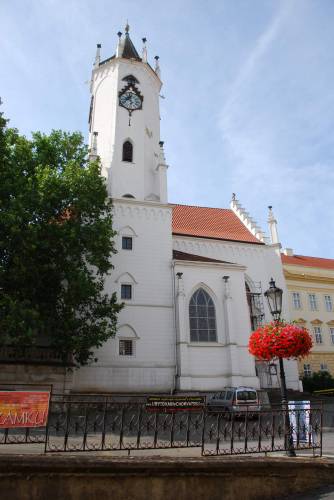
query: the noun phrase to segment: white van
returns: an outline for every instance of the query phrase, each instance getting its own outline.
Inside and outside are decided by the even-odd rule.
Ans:
[[[256,389],[251,387],[245,387],[241,386],[236,388],[230,387],[225,388],[221,391],[214,394],[209,397],[207,403],[207,407],[209,411],[220,411],[236,412],[247,411],[251,413],[255,413],[261,410],[261,405],[259,399],[259,395]]]

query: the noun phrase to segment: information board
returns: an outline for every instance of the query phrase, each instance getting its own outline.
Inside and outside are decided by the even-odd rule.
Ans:
[[[147,398],[146,406],[147,410],[156,412],[165,413],[170,413],[178,411],[194,411],[202,409],[205,405],[205,396],[151,396]]]

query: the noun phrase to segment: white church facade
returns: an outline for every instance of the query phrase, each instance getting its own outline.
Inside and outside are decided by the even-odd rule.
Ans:
[[[91,80],[90,137],[91,157],[100,156],[103,174],[107,180],[108,192],[113,201],[117,253],[113,258],[114,269],[106,282],[106,292],[116,292],[125,306],[119,316],[117,335],[97,351],[98,362],[75,371],[72,391],[109,392],[144,392],[211,391],[230,385],[275,386],[276,380],[266,380],[247,348],[249,335],[259,322],[272,320],[262,295],[272,276],[283,291],[283,316],[288,320],[287,294],[282,267],[276,222],[270,210],[269,223],[271,237],[270,241],[233,196],[230,208],[223,209],[169,204],[167,193],[167,165],[160,136],[159,94],[162,85],[158,57],[154,69],[148,63],[145,42],[140,56],[131,41],[128,26],[125,35],[120,34],[115,55],[101,62],[98,47]],[[299,388],[297,362],[286,362],[287,385],[295,389]]]

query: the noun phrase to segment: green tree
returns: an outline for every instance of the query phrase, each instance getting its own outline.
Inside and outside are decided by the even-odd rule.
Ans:
[[[71,352],[76,365],[84,365],[94,359],[93,351],[115,334],[118,314],[122,306],[114,294],[110,296],[104,292],[105,279],[112,269],[111,258],[114,250],[112,223],[112,206],[108,197],[104,179],[101,175],[99,161],[90,162],[87,155],[88,151],[80,133],[69,133],[54,131],[49,135],[34,133],[30,140],[18,134],[17,130],[8,128],[6,119],[0,114],[0,340],[1,344],[18,346],[36,344],[43,338],[65,358]]]
[[[334,389],[334,379],[331,374],[327,371],[320,371],[314,373],[310,376],[305,376],[302,378],[303,386],[304,390],[308,392],[313,392],[317,390]]]

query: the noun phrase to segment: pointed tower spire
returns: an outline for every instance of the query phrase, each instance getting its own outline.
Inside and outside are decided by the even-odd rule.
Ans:
[[[122,52],[119,56],[129,59],[135,59],[141,61],[141,59],[137,51],[130,38],[129,33],[130,28],[128,22],[127,23],[125,27],[125,37],[124,44]]]

